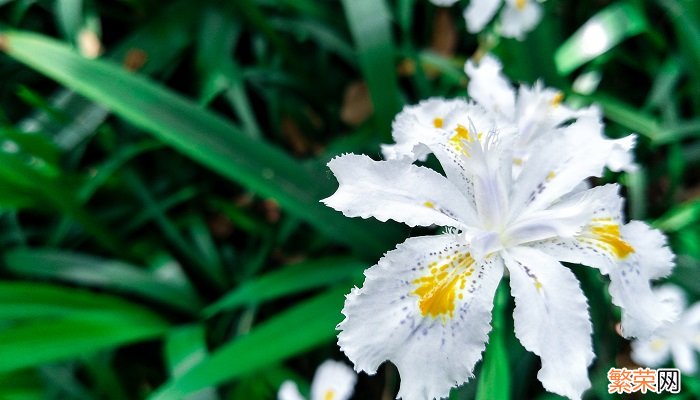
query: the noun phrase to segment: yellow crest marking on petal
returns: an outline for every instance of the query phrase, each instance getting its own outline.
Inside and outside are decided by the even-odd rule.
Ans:
[[[429,208],[434,209],[435,207],[434,203],[433,203],[429,201],[425,201],[423,204],[424,206]]]
[[[434,118],[433,123],[434,127],[437,128],[442,128],[444,123],[444,122],[443,118]]]
[[[630,254],[635,252],[634,248],[628,243],[621,238],[619,225],[614,223],[608,223],[604,224],[600,224],[594,225],[591,229],[591,231],[599,242],[603,242],[605,247],[615,255],[618,259],[624,259]]]
[[[324,395],[323,400],[334,400],[335,396],[335,392],[332,390],[330,389],[326,391]]]
[[[419,296],[418,303],[421,313],[424,317],[429,316],[433,318],[442,318],[444,323],[449,318],[453,318],[455,307],[456,299],[463,299],[463,294],[458,292],[465,288],[467,278],[474,273],[473,267],[474,261],[469,253],[459,253],[453,255],[449,255],[444,258],[444,263],[433,262],[428,265],[430,273],[413,281],[418,287],[411,293]]]
[[[520,158],[517,158],[513,159],[513,161],[514,165],[521,166],[523,164],[523,160]]]
[[[553,97],[551,101],[550,100],[550,104],[552,107],[556,107],[560,105],[564,98],[564,96],[562,92],[557,92]]]
[[[554,171],[550,171],[546,178],[547,183],[556,177],[556,173]]]
[[[528,1],[529,0],[516,0],[515,3],[517,9],[522,11],[526,6]]]
[[[473,140],[468,129],[462,125],[458,125],[453,136],[449,140],[450,145],[459,152],[464,154],[468,156],[467,150],[464,145],[463,141],[472,142]]]

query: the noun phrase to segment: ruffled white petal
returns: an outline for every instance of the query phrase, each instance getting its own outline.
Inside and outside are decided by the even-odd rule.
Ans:
[[[525,247],[514,247],[503,252],[503,257],[510,274],[511,291],[515,299],[516,307],[514,311],[515,333],[525,348],[540,356],[543,365],[538,374],[538,378],[547,390],[573,399],[580,399],[584,391],[590,387],[587,370],[594,357],[591,338],[592,328],[588,313],[586,300],[573,273],[552,258],[537,250]]]
[[[322,200],[326,205],[342,212],[349,217],[376,218],[381,221],[392,219],[413,226],[427,226],[434,225],[458,227],[473,220],[473,211],[468,208],[468,202],[456,187],[443,176],[430,169],[416,166],[404,160],[376,161],[364,155],[348,154],[334,158],[327,164],[340,183],[339,188],[331,197]]]
[[[659,237],[661,233],[638,221],[633,221],[619,229],[622,237],[635,251],[619,261],[617,265],[610,268],[609,273],[611,282],[609,288],[613,303],[622,308],[622,326],[623,334],[627,337],[647,337],[651,335],[657,330],[675,320],[677,316],[677,307],[662,301],[652,292],[650,281],[651,277],[662,275],[669,272],[672,265],[673,256],[665,245],[654,239]],[[670,265],[657,265],[656,260],[662,260]]]
[[[471,33],[476,33],[481,32],[486,24],[493,19],[495,14],[502,3],[502,0],[470,0],[469,4],[464,11],[463,16],[466,22],[467,30]]]
[[[280,387],[277,397],[278,400],[305,400],[299,391],[297,385],[292,381],[284,381]]]
[[[670,343],[668,340],[658,337],[652,337],[652,338],[640,340],[635,340],[631,342],[631,357],[634,362],[640,365],[655,368],[663,365],[670,359]]]
[[[672,342],[670,346],[672,357],[674,364],[682,373],[692,375],[697,371],[697,363],[696,356],[694,353],[694,349],[686,343],[680,342]]]
[[[617,172],[621,171],[632,172],[637,171],[637,165],[634,163],[633,150],[636,144],[637,136],[635,135],[629,135],[623,138],[613,140],[609,140],[610,144],[610,150],[606,165],[611,170]]]
[[[547,135],[543,135],[533,143],[533,148],[537,148],[537,157],[532,157],[523,163],[522,170],[514,183],[511,195],[511,220],[521,214],[526,207],[531,210],[544,209],[555,201],[571,192],[575,188],[585,179],[594,176],[600,176],[604,167],[607,155],[600,141],[592,140],[590,136],[598,134],[602,129],[601,122],[592,118],[581,118],[567,127],[556,130]]]
[[[327,360],[319,366],[314,376],[311,387],[311,400],[325,400],[329,399],[336,400],[348,400],[352,395],[357,378],[353,370],[343,363],[331,360]]]
[[[614,255],[604,242],[599,242],[599,237],[592,232],[593,227],[589,225],[578,236],[573,238],[561,237],[545,240],[532,245],[558,260],[573,263],[587,265],[599,269],[602,273],[607,274],[610,267],[615,263]],[[597,206],[591,217],[591,222],[594,220],[618,226],[622,226],[622,214],[623,200],[619,193],[619,184],[609,184],[584,190],[571,195],[562,202],[570,203],[580,201],[585,203],[587,199],[595,200]]]
[[[515,104],[515,91],[508,80],[503,76],[501,63],[494,57],[488,54],[481,58],[477,64],[470,59],[465,65],[465,71],[469,78],[468,90],[469,96],[482,106],[488,110],[495,113],[500,114],[509,120],[514,120]]]
[[[356,370],[374,374],[385,360],[392,361],[398,368],[401,378],[401,386],[398,396],[406,400],[420,400],[446,397],[452,387],[462,384],[471,377],[474,365],[481,357],[488,335],[495,290],[502,276],[503,268],[498,257],[491,257],[479,265],[472,260],[462,237],[446,234],[436,236],[411,238],[383,257],[378,263],[365,272],[366,278],[362,288],[353,290],[347,298],[343,312],[346,318],[339,325],[338,344],[354,364]]]
[[[633,221],[623,226],[621,232],[623,237],[635,248],[635,252],[639,254],[638,261],[647,276],[651,279],[656,279],[668,276],[671,272],[675,264],[674,260],[675,258],[668,245],[666,236],[660,231],[652,228],[648,225],[639,221]]]
[[[536,0],[506,0],[506,6],[502,12],[500,18],[500,31],[503,36],[523,40],[526,33],[533,30],[542,18],[542,7]]]
[[[430,98],[412,106],[407,106],[397,115],[392,124],[392,135],[395,143],[382,145],[382,153],[386,159],[396,159],[407,158],[412,161],[417,160],[424,161],[430,152],[428,145],[440,140],[444,136],[443,132],[444,120],[455,108],[468,106],[465,99],[456,99]]]

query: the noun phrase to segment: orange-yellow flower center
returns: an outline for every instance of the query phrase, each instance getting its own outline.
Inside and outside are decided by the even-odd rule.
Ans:
[[[474,270],[473,266],[474,261],[469,253],[457,253],[428,265],[430,273],[413,281],[418,286],[413,293],[419,297],[418,303],[422,316],[441,317],[443,321],[454,316],[456,299],[462,299],[464,295],[458,292],[465,288],[467,278],[473,274]]]
[[[433,120],[433,124],[435,128],[442,128],[444,122],[442,118],[436,118]]]
[[[527,0],[516,0],[515,4],[517,9],[519,10],[523,10],[526,6],[527,4]]]
[[[327,390],[324,395],[324,396],[323,400],[334,400],[335,396],[335,392],[332,390]]]

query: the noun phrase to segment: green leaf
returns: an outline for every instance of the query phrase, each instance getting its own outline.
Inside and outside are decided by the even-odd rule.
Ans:
[[[655,227],[666,232],[676,232],[691,226],[696,226],[700,220],[700,201],[690,201],[690,202],[677,206],[668,211],[660,218],[653,223]]]
[[[167,323],[148,310],[115,297],[100,295],[79,290],[50,285],[39,284],[0,282],[0,319],[14,321],[0,328],[0,372],[4,372],[62,359],[80,356],[86,353],[152,338],[162,334],[168,329]]]
[[[143,319],[134,319],[116,322],[108,320],[73,318],[67,318],[56,320],[41,320],[21,324],[0,330],[0,352],[4,355],[0,360],[0,373],[63,359],[81,356],[86,353],[153,338],[164,333],[168,326],[154,316],[151,320]]]
[[[151,400],[178,399],[189,393],[239,377],[301,353],[334,338],[336,334],[335,327],[341,320],[341,309],[347,288],[328,291],[278,314],[254,328],[248,333],[233,340],[215,351],[207,358],[187,371],[179,377],[169,380],[150,397]]]
[[[493,327],[485,353],[477,387],[476,400],[509,400],[511,382],[509,362],[503,329],[505,329],[504,317],[508,296],[507,284],[502,282],[497,292],[494,300]]]
[[[352,246],[356,251],[374,256],[386,250],[391,242],[382,234],[387,228],[372,229],[371,224],[351,220],[319,203],[319,200],[329,195],[336,185],[326,173],[311,171],[280,150],[262,142],[252,140],[222,118],[198,107],[192,102],[151,82],[143,77],[129,73],[107,62],[82,58],[66,46],[39,35],[21,32],[5,32],[0,38],[3,48],[8,55],[49,76],[87,97],[108,107],[117,114],[160,139],[196,161],[262,195],[275,198],[284,209],[308,222],[330,237]]]
[[[82,254],[50,249],[16,249],[6,253],[4,259],[7,269],[15,273],[27,277],[47,279],[57,279],[76,284],[109,289],[138,295],[145,298],[151,299],[183,311],[194,312],[201,306],[201,302],[189,287],[176,286],[168,280],[155,275],[150,272],[125,263],[120,261],[102,259]]]
[[[343,0],[342,2],[351,32],[353,36],[362,72],[369,89],[375,115],[375,129],[386,141],[391,139],[390,133],[391,122],[400,108],[400,97],[397,80],[395,59],[396,53],[391,33],[390,15],[384,0]]]
[[[227,309],[249,304],[256,304],[276,299],[280,297],[342,282],[361,275],[367,265],[357,260],[348,258],[328,258],[305,261],[284,267],[257,278],[248,280],[235,289],[226,294],[219,300],[205,309],[204,314],[210,316]]]
[[[647,28],[647,21],[637,8],[629,4],[618,2],[609,6],[592,17],[558,48],[554,57],[558,72],[563,75],[567,75],[580,66],[606,52],[628,37],[644,32]]]

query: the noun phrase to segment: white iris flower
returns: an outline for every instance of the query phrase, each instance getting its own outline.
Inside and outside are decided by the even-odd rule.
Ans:
[[[700,350],[700,303],[693,304],[690,308],[686,308],[686,299],[684,294],[678,287],[671,285],[664,285],[655,291],[658,297],[676,310],[680,315],[678,321],[659,330],[653,337],[642,340],[636,340],[632,342],[632,358],[636,363],[650,367],[660,367],[671,359],[674,365],[686,374],[695,374],[697,370],[697,362],[695,352]]]
[[[465,66],[465,71],[469,78],[468,92],[472,102],[462,99],[447,100],[439,98],[428,99],[415,106],[406,107],[395,119],[393,127],[393,137],[396,143],[382,147],[385,158],[390,159],[408,158],[414,160],[424,160],[429,151],[425,145],[435,140],[440,140],[439,132],[434,128],[442,128],[446,124],[445,117],[452,111],[458,108],[462,110],[459,114],[469,115],[477,126],[492,126],[502,136],[518,135],[513,144],[514,160],[517,165],[527,159],[533,150],[536,155],[537,151],[531,144],[541,136],[552,130],[580,117],[588,117],[601,120],[602,116],[598,106],[593,106],[576,111],[562,103],[563,95],[557,90],[544,87],[539,81],[532,87],[522,84],[517,92],[502,73],[502,67],[499,61],[491,55],[485,55],[478,65],[470,61]],[[599,144],[602,151],[607,154],[606,166],[613,171],[632,171],[636,169],[631,152],[636,142],[636,134],[613,140],[607,139],[600,129],[590,133]]]
[[[537,0],[505,0],[505,4],[501,13],[499,23],[497,26],[499,33],[504,37],[515,38],[519,40],[523,40],[526,33],[532,31],[541,20],[543,12],[542,7]],[[463,14],[466,23],[467,29],[470,33],[476,33],[481,32],[488,23],[492,20],[499,9],[504,2],[504,0],[470,0],[469,4]],[[430,0],[433,4],[443,7],[447,7],[454,4],[459,0]]]
[[[582,189],[584,179],[601,175],[613,149],[603,137],[600,119],[584,113],[569,124],[545,124],[524,141],[521,125],[509,121],[510,109],[496,114],[485,104],[432,100],[403,112],[393,124],[398,144],[384,149],[389,155],[410,154],[406,157],[377,162],[364,155],[345,154],[328,163],[340,184],[337,192],[323,202],[349,217],[391,219],[413,226],[446,226],[443,234],[409,238],[367,270],[363,288],[354,288],[347,297],[343,311],[345,318],[339,325],[339,345],[358,370],[373,374],[386,359],[397,365],[402,381],[398,396],[406,400],[447,397],[451,388],[468,381],[488,339],[494,293],[506,269],[509,273],[511,292],[515,299],[515,333],[526,349],[540,356],[543,365],[537,376],[547,390],[577,400],[590,385],[587,370],[594,357],[587,303],[576,278],[560,261],[590,265],[610,277],[613,302],[622,308],[625,336],[645,336],[669,321],[671,313],[654,298],[649,280],[669,274],[674,260],[663,235],[640,221],[624,224],[618,185]],[[411,163],[431,153],[438,159],[445,174]]]
[[[311,400],[348,400],[352,395],[357,377],[353,370],[341,362],[331,360],[327,360],[318,367],[311,384]],[[291,381],[285,381],[281,386],[278,395],[278,400],[306,400],[300,393],[296,384]]]

